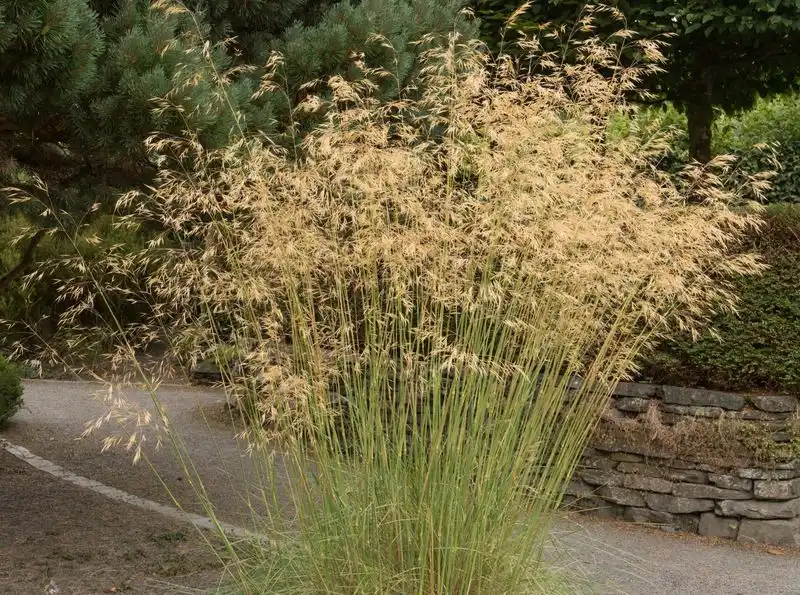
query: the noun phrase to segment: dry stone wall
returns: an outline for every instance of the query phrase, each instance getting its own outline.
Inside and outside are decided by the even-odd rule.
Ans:
[[[800,460],[792,459],[759,463],[739,460],[704,460],[703,451],[669,450],[650,440],[622,440],[612,432],[599,431],[587,449],[567,491],[567,505],[586,512],[654,525],[673,531],[685,531],[746,542],[754,542],[800,548]],[[757,427],[776,444],[787,443],[798,438],[786,429],[800,416],[800,400],[796,396],[776,395],[748,395],[636,383],[620,383],[604,417],[606,424],[635,424],[656,412],[661,425],[674,426],[682,421],[717,423],[713,420],[740,420]],[[782,452],[796,452],[790,448]]]

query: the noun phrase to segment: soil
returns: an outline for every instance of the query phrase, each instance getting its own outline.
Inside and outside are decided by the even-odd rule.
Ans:
[[[0,593],[8,595],[26,595],[57,592],[61,595],[106,593],[165,594],[205,592],[216,585],[221,575],[221,563],[198,530],[189,525],[176,523],[56,479],[23,463],[0,449]]]

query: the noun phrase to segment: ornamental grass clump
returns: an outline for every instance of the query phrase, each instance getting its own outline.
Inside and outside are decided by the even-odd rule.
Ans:
[[[153,306],[153,326],[168,330],[171,344],[195,356],[234,349],[238,357],[223,369],[223,382],[246,418],[250,454],[264,463],[254,490],[264,500],[250,527],[272,541],[228,542],[229,576],[236,591],[246,593],[429,593],[446,594],[554,592],[540,557],[563,490],[616,382],[632,370],[639,353],[671,328],[695,329],[711,310],[734,305],[727,276],[758,272],[758,259],[741,251],[740,237],[759,220],[725,184],[728,160],[685,170],[683,192],[651,165],[670,140],[642,129],[614,142],[606,134],[611,116],[631,109],[625,99],[660,61],[658,45],[623,31],[609,42],[573,41],[574,61],[564,62],[528,39],[521,61],[489,57],[478,43],[451,34],[442,45],[427,37],[415,89],[399,89],[399,100],[382,102],[378,83],[394,75],[358,64],[365,76],[355,83],[336,77],[294,109],[322,114],[325,121],[288,152],[263,138],[246,138],[222,151],[206,152],[197,142],[153,139],[151,150],[182,166],[165,169],[150,196],[130,195],[123,203],[133,223],[158,222],[173,240],[114,262],[121,268],[145,264],[152,273],[146,293]],[[637,48],[643,62],[623,67],[617,58],[623,44]],[[267,75],[264,90],[276,84]]]

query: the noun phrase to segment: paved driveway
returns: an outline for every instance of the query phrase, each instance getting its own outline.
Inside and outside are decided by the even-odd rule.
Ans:
[[[580,516],[558,522],[550,555],[553,563],[585,585],[586,592],[648,594],[800,595],[800,553],[768,554],[764,549],[671,534],[614,522],[595,520]],[[191,528],[178,527],[176,523],[75,487],[36,471],[0,451],[0,592],[5,593],[2,577],[15,574],[6,554],[13,554],[23,541],[33,548],[26,555],[34,557],[47,554],[46,529],[58,519],[74,519],[76,509],[82,526],[96,525],[97,533],[131,544],[144,538],[148,545],[170,545],[170,551],[208,552]],[[78,439],[86,421],[103,413],[103,404],[92,394],[103,388],[96,384],[53,381],[28,381],[25,393],[27,407],[0,436],[70,471],[143,498],[170,504],[172,499],[146,463],[131,466],[131,454],[118,449],[100,454],[101,440],[105,433],[83,440]],[[223,413],[224,397],[215,390],[165,386],[158,393],[223,520],[245,526],[254,513],[245,496],[246,477],[254,472],[254,465],[235,438],[235,432]],[[148,458],[173,494],[188,511],[205,513],[191,485],[167,447],[158,453],[147,447]],[[19,593],[42,593],[49,580],[58,581],[51,566],[35,564],[26,571],[31,590]],[[191,568],[182,566],[173,573],[198,586],[213,580],[214,560],[208,558],[193,575]],[[138,584],[153,573],[145,569],[128,580],[128,588],[136,592],[159,592]],[[62,589],[62,593],[103,592],[71,575],[67,578],[78,590]],[[139,405],[152,408],[148,394],[131,392],[127,397]],[[113,576],[113,564],[126,565],[123,559],[112,558],[101,562]],[[70,530],[61,523],[60,536],[69,542]],[[72,533],[85,540],[90,532]],[[59,511],[56,517],[36,511]],[[99,583],[113,583],[111,574]],[[33,540],[23,532],[41,536]],[[34,541],[43,546],[38,554]]]

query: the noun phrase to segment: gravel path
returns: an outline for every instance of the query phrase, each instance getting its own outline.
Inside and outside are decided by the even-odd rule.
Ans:
[[[666,534],[658,530],[572,515],[556,524],[554,545],[549,554],[554,565],[586,586],[585,592],[647,594],[800,595],[800,552],[782,552],[683,535]],[[93,394],[103,388],[98,384],[51,381],[27,381],[25,388],[26,410],[21,412],[0,436],[75,473],[139,496],[168,504],[172,500],[146,463],[131,466],[131,453],[119,449],[100,454],[101,438],[108,435],[107,429],[90,438],[77,440],[87,420],[105,412],[102,403]],[[223,412],[224,397],[215,390],[166,386],[159,391],[160,399],[184,442],[212,501],[219,505],[224,520],[246,526],[253,510],[245,498],[245,477],[254,472],[252,461],[244,452]],[[188,511],[205,513],[182,470],[166,447],[157,453],[147,447],[148,461],[155,467],[175,497]],[[26,512],[4,504],[18,481],[0,465],[0,555],[6,539],[6,527],[14,524],[13,514],[28,514],[37,507],[28,505]],[[80,488],[53,489],[56,480],[38,472],[25,481],[41,483],[41,489],[31,489],[25,493],[38,494],[43,506],[52,507],[54,498],[75,505]],[[126,396],[139,406],[152,408],[148,394],[132,392]],[[40,593],[45,576],[38,576],[29,593]],[[121,516],[127,505],[115,503]],[[62,594],[94,591],[62,590]],[[91,495],[92,502],[103,497]],[[92,516],[87,522],[100,522]],[[145,515],[137,509],[133,515]]]

